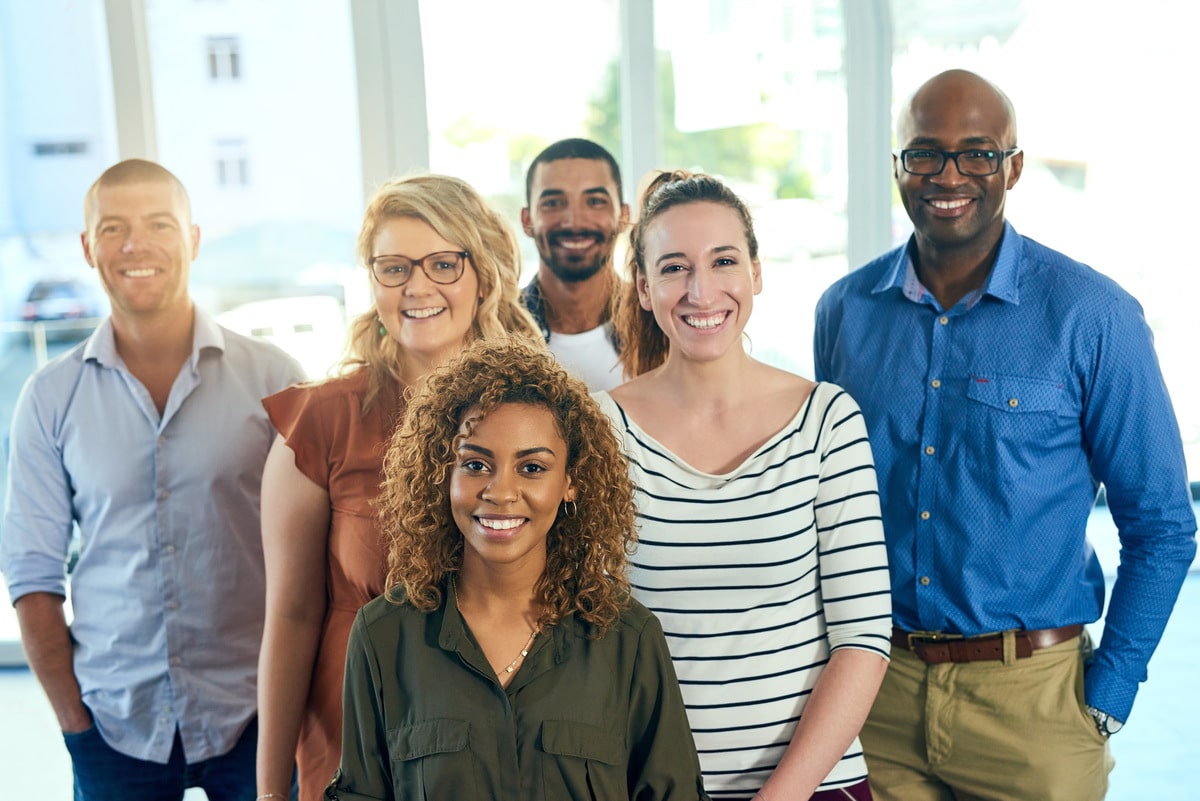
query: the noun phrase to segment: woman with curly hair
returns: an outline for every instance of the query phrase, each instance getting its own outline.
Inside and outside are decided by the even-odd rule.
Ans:
[[[347,640],[355,611],[385,590],[384,545],[370,506],[381,481],[385,446],[403,409],[403,393],[474,340],[496,338],[513,331],[541,342],[536,326],[519,302],[519,250],[511,227],[463,180],[439,175],[422,175],[384,183],[368,204],[358,241],[358,259],[367,269],[375,303],[352,324],[349,350],[340,375],[323,382],[294,387],[263,400],[279,436],[269,455],[263,475],[262,520],[267,602],[258,687],[260,729],[257,767],[260,798],[286,797],[296,765],[301,801],[317,801],[339,763],[341,739],[341,692]]]
[[[763,282],[749,209],[727,186],[707,175],[663,173],[650,183],[631,240],[628,285],[616,316],[629,383],[596,397],[622,436],[638,494],[640,544],[630,572],[635,595],[662,618],[700,753],[707,792],[720,799],[865,799],[870,797],[858,734],[886,669],[891,631],[889,582],[875,473],[862,414],[842,389],[774,368],[752,358],[743,345],[743,331]]]
[[[344,799],[438,798],[451,799],[702,799],[699,766],[662,630],[653,615],[630,598],[625,561],[635,540],[632,486],[615,434],[582,382],[567,375],[550,354],[525,342],[478,342],[429,378],[410,406],[385,458],[385,482],[377,505],[382,528],[389,540],[387,594],[362,608],[351,632],[344,697],[345,723],[341,768],[327,795]]]

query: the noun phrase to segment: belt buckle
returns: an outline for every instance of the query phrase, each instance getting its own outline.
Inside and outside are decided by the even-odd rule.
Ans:
[[[905,633],[908,645],[909,651],[915,651],[917,645],[932,644],[949,641],[960,640],[966,639],[963,635],[955,633],[940,632],[934,631],[914,631]]]

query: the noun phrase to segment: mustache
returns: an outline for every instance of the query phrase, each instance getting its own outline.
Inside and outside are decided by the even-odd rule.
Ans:
[[[558,244],[561,240],[569,238],[576,239],[584,237],[588,237],[594,239],[598,244],[602,244],[606,241],[606,237],[603,232],[593,229],[573,229],[569,230],[559,230],[549,234],[546,238],[551,245]]]

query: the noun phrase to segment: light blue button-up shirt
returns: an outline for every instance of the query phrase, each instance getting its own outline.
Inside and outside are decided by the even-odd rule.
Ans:
[[[166,764],[177,727],[189,764],[228,752],[255,714],[257,661],[264,615],[263,562],[259,521],[261,473],[274,432],[259,399],[304,378],[300,365],[274,346],[227,331],[197,308],[193,352],[175,380],[161,418],[146,388],[130,373],[116,351],[111,320],[106,320],[88,340],[35,373],[24,386],[13,418],[6,506],[0,541],[0,563],[13,601],[33,591],[66,595],[66,561],[74,523],[78,525],[81,551],[70,578],[75,673],[99,731],[110,747],[135,758]]]
[[[1194,554],[1196,522],[1191,505],[1180,434],[1140,305],[1114,282],[1091,269],[1020,235],[1008,224],[986,285],[946,310],[920,285],[906,246],[895,249],[832,285],[818,304],[815,349],[817,378],[841,384],[862,407],[876,463],[892,584],[894,621],[904,629],[978,634],[1009,629],[1041,629],[1097,621],[1104,607],[1105,583],[1102,568],[1084,533],[1101,483],[1121,540],[1121,560],[1100,646],[1086,674],[1086,701],[1125,721]]]

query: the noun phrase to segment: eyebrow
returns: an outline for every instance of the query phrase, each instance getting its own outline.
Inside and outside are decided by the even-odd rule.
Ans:
[[[172,222],[176,221],[175,215],[168,211],[159,211],[134,216],[137,219],[150,220],[165,219]],[[108,214],[99,217],[96,223],[97,226],[109,222],[117,222],[126,223],[130,220],[130,216],[119,214]]]
[[[555,456],[554,450],[548,447],[542,446],[538,446],[517,451],[516,456],[520,458],[539,453],[546,453]],[[463,451],[472,451],[491,458],[495,457],[494,452],[487,448],[469,443],[463,443],[458,450]]]
[[[706,252],[713,254],[725,253],[731,251],[740,252],[740,247],[733,245],[721,245],[710,249]],[[681,251],[664,254],[655,260],[654,264],[657,265],[665,260],[676,258],[686,258],[688,255]]]
[[[969,147],[983,145],[998,147],[997,141],[991,137],[984,136],[966,137],[961,141],[963,145]],[[942,147],[941,141],[931,137],[915,137],[912,141],[907,144],[904,149],[911,149],[915,147]]]
[[[611,198],[612,195],[606,187],[601,186],[584,189],[583,194],[588,195],[600,194]],[[538,197],[539,201],[549,196],[565,196],[566,192],[561,189],[548,188],[543,190]]]

